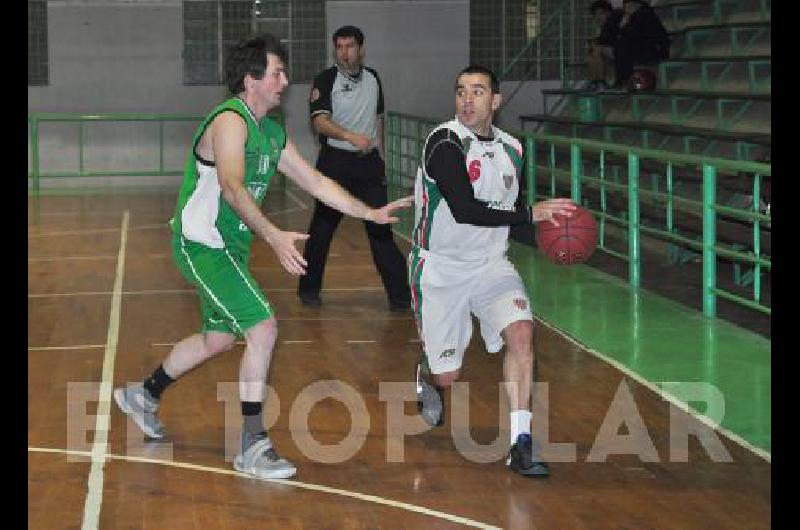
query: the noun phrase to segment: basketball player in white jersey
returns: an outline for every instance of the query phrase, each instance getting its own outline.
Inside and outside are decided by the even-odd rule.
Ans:
[[[442,391],[458,378],[464,352],[472,334],[471,312],[479,319],[482,336],[489,352],[498,352],[505,346],[503,372],[511,413],[511,440],[507,464],[512,471],[531,477],[547,477],[549,470],[531,436],[531,386],[534,358],[532,341],[533,323],[531,305],[520,276],[506,257],[510,225],[548,220],[558,224],[553,215],[570,216],[575,207],[570,199],[549,199],[530,206],[523,203],[520,188],[522,169],[522,147],[515,138],[492,125],[493,116],[502,101],[495,73],[481,66],[470,66],[461,71],[456,81],[456,118],[437,126],[427,138],[415,185],[415,225],[409,261],[409,279],[415,316],[424,351],[416,370],[418,404],[424,420],[432,426],[442,425],[443,412]]]

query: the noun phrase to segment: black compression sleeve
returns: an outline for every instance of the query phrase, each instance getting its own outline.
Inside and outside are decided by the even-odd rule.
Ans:
[[[501,226],[528,223],[530,219],[530,209],[521,203],[521,193],[518,195],[514,210],[509,211],[493,209],[486,203],[475,198],[466,167],[466,162],[459,139],[453,132],[443,128],[431,136],[426,144],[424,156],[426,174],[434,180],[451,211],[456,222],[482,226]]]

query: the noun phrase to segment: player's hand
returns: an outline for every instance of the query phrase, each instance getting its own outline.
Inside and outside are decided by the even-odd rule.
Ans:
[[[368,136],[356,133],[352,133],[348,141],[356,147],[360,151],[365,151],[374,146],[374,140]]]
[[[304,275],[307,263],[295,246],[295,241],[308,240],[309,234],[284,231],[279,230],[269,238],[268,242],[277,255],[280,262],[286,271],[293,275]]]
[[[414,201],[414,196],[412,195],[394,201],[381,208],[369,210],[365,218],[367,220],[379,224],[385,224],[398,222],[399,218],[392,215],[395,210],[412,206]]]
[[[559,226],[556,216],[571,217],[576,207],[575,203],[570,198],[556,198],[539,202],[533,205],[531,212],[532,222],[547,221],[552,222],[556,227]]]

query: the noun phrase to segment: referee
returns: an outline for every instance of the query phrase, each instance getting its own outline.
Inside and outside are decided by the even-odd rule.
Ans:
[[[376,70],[362,65],[364,36],[359,28],[345,25],[332,34],[336,57],[336,65],[321,72],[314,79],[310,96],[310,109],[312,124],[319,136],[321,146],[316,165],[317,169],[337,182],[371,207],[386,205],[387,193],[384,162],[381,155],[382,145],[382,124],[384,108],[382,88]],[[326,261],[331,241],[343,214],[316,199],[315,208],[308,231],[310,237],[305,243],[304,258],[308,264],[306,274],[299,278],[298,296],[305,306],[321,306],[320,294]],[[410,299],[405,261],[395,242],[390,228],[365,221],[372,256],[388,296],[389,310],[400,312],[410,310]]]

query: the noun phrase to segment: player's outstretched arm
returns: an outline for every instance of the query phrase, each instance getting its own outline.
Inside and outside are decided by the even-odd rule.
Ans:
[[[222,196],[251,230],[270,245],[277,255],[283,267],[292,275],[301,275],[305,273],[306,262],[294,245],[296,241],[307,239],[309,235],[280,230],[266,218],[244,185],[245,164],[244,151],[247,135],[247,128],[241,117],[233,113],[227,112],[219,115],[212,124],[212,142],[215,162]]]
[[[398,209],[413,205],[413,196],[406,197],[392,202],[381,208],[375,209],[371,208],[353,196],[337,183],[316,170],[302,158],[292,143],[288,141],[283,151],[277,168],[304,190],[327,205],[348,215],[381,224],[397,222],[399,219],[392,214]]]

